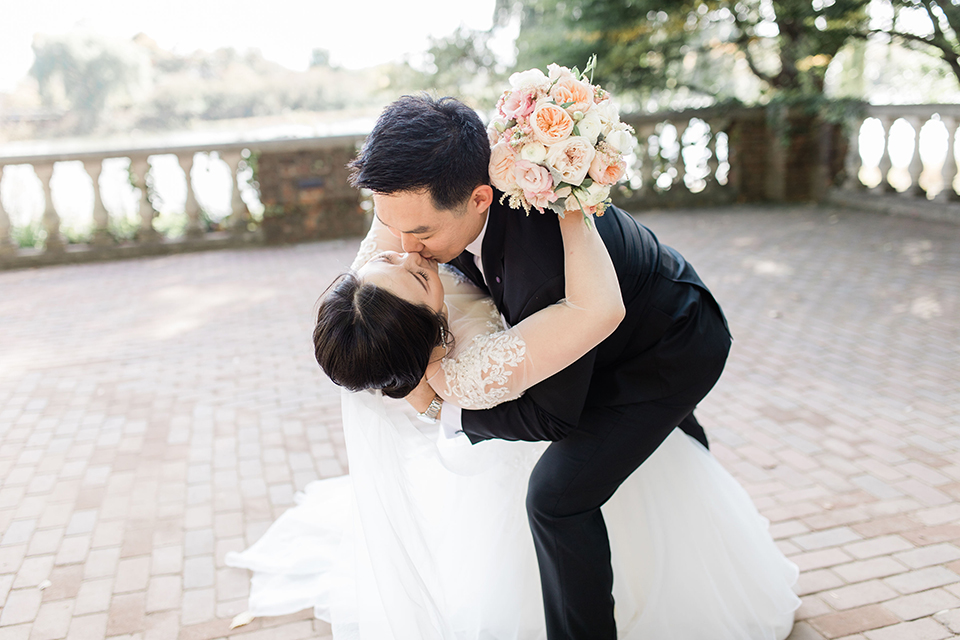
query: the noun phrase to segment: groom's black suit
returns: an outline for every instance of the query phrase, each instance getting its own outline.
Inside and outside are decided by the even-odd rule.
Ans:
[[[717,381],[730,348],[730,335],[719,307],[692,267],[674,250],[659,243],[653,234],[622,210],[610,206],[604,216],[594,219],[616,269],[627,314],[613,335],[569,367],[529,389],[521,398],[487,410],[462,412],[462,428],[473,443],[489,438],[552,441],[529,478],[527,508],[539,560],[549,638],[615,639],[609,546],[600,508],[628,475],[638,467],[680,422],[696,425],[691,411]],[[500,193],[494,190],[495,202],[489,211],[481,258],[488,291],[511,326],[564,297],[564,254],[559,227],[551,214],[524,213],[499,204]],[[482,286],[472,257],[464,253],[452,263]]]

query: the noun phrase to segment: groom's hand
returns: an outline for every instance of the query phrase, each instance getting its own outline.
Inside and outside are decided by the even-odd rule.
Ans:
[[[432,387],[428,384],[425,377],[424,377],[416,388],[409,394],[405,398],[412,407],[419,413],[426,411],[436,394]]]

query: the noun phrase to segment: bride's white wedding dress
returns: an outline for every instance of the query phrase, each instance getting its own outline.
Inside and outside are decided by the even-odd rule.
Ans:
[[[297,505],[282,515],[258,542],[244,552],[227,554],[227,564],[253,570],[249,610],[255,616],[279,615],[313,607],[316,616],[331,623],[336,640],[533,640],[545,638],[539,576],[524,506],[527,477],[547,443],[485,441],[472,446],[463,434],[451,439],[410,420],[405,403],[384,398],[379,392],[343,393],[343,424],[351,475],[312,482],[297,497]],[[746,492],[700,444],[676,429],[657,450],[621,487],[603,509],[611,544],[618,637],[633,640],[783,640],[789,634],[799,600],[791,590],[799,571],[776,547]],[[494,307],[474,286],[446,270],[442,274],[455,346],[443,368],[442,394],[468,407],[516,396],[516,389],[501,394],[491,379],[507,380],[500,366],[523,346],[503,331]]]

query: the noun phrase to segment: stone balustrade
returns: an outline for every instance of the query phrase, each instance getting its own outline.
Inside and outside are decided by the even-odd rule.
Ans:
[[[866,106],[862,115],[849,121],[850,143],[844,166],[844,178],[841,188],[830,191],[829,200],[836,203],[879,210],[889,213],[919,216],[960,223],[960,179],[958,175],[957,134],[960,121],[960,104],[932,105]]]
[[[701,203],[720,204],[734,200],[738,187],[738,174],[731,175],[730,152],[730,134],[734,116],[730,112],[713,109],[698,109],[677,112],[623,115],[621,120],[634,128],[638,143],[634,153],[628,157],[628,181],[613,194],[617,203],[626,208],[633,209],[654,206],[683,206]]]
[[[13,166],[30,165],[42,188],[43,208],[39,225],[44,236],[42,248],[20,248],[13,240],[13,228],[0,191],[0,268],[16,267],[198,250],[262,242],[297,240],[313,237],[340,237],[359,234],[367,224],[360,206],[360,195],[346,184],[346,165],[364,136],[358,134],[310,138],[264,140],[246,140],[191,137],[187,140],[165,139],[162,144],[87,147],[56,142],[19,148],[11,144],[0,151],[0,187]],[[71,244],[64,238],[58,204],[76,197],[76,193],[58,194],[55,174],[62,163],[81,164],[93,187],[92,228],[87,242]],[[118,239],[110,226],[115,213],[108,211],[100,190],[105,163],[117,158],[128,158],[131,185],[139,190],[136,230],[132,238]],[[186,194],[181,214],[187,217],[181,233],[172,238],[157,230],[157,201],[156,174],[164,156],[175,158],[185,182]],[[224,162],[230,176],[229,212],[211,224],[211,216],[205,215],[195,188],[195,163],[202,158],[207,163]],[[265,180],[261,198],[242,177],[243,170],[252,175],[256,163],[259,181]],[[287,214],[300,217],[304,224],[292,232],[273,222]],[[260,210],[255,221],[240,189],[252,190]],[[357,215],[341,215],[346,211]]]
[[[348,183],[346,166],[362,142],[363,134],[264,140],[213,139],[165,140],[161,145],[83,148],[54,142],[28,152],[10,145],[0,152],[0,187],[4,187],[4,169],[29,164],[41,187],[43,202],[39,228],[45,236],[42,249],[18,247],[0,189],[0,268],[159,254],[256,243],[291,242],[362,235],[369,223],[369,205]],[[628,181],[612,194],[616,202],[634,213],[655,207],[714,205],[735,202],[788,202],[829,200],[837,204],[960,222],[956,136],[960,115],[959,105],[869,106],[847,129],[800,114],[783,117],[789,136],[771,126],[771,119],[763,108],[713,108],[621,117],[636,130],[638,145],[629,159]],[[82,243],[65,241],[58,204],[76,197],[69,193],[58,200],[57,169],[61,163],[79,165],[92,182],[92,229]],[[112,228],[118,214],[106,205],[102,189],[107,163],[117,158],[129,159],[129,190],[138,189],[133,233],[119,240]],[[158,201],[169,209],[172,197],[161,193],[159,171],[164,157],[185,184],[178,235],[163,234],[157,225]],[[199,196],[197,164],[224,163],[230,181],[227,211],[213,217]],[[248,184],[256,169],[255,185]]]

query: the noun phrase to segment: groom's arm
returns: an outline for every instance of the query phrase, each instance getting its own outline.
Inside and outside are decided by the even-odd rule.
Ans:
[[[520,398],[483,410],[462,410],[460,427],[473,443],[489,439],[540,441],[554,441],[562,439],[578,424],[586,400],[597,349],[593,349],[579,360],[560,372],[527,390]],[[447,425],[449,420],[441,420]]]

